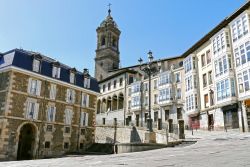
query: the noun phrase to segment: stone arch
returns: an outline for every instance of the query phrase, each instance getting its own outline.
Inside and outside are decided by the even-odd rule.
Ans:
[[[101,38],[101,46],[105,46],[106,44],[106,38],[107,37],[103,36]]]
[[[107,100],[104,98],[103,97],[101,104],[102,102],[101,107],[101,113],[103,113],[107,111]]]
[[[114,111],[118,110],[118,97],[115,93],[112,97],[112,111]]]
[[[97,114],[101,113],[101,101],[100,98],[97,102]]]
[[[32,122],[23,122],[22,125],[21,123],[17,129],[16,141],[16,152],[15,152],[17,160],[27,160],[32,159],[36,157],[36,153],[38,149],[39,137],[39,130],[36,124]]]
[[[107,110],[105,111],[112,111],[112,99],[109,95],[107,99]]]
[[[122,92],[120,92],[118,96],[118,110],[120,110],[124,108],[124,96]]]

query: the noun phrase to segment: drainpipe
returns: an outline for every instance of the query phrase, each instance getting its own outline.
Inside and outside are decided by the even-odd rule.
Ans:
[[[125,75],[125,79],[124,92],[125,90],[123,103],[124,113],[124,121],[123,122],[125,127],[126,123],[126,117],[127,103],[127,80],[128,76],[127,78],[127,72]]]

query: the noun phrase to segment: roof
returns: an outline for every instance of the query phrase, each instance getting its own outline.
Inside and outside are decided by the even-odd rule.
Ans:
[[[250,6],[250,1],[248,1],[237,10],[234,13],[227,17],[222,21],[215,27],[209,32],[198,41],[190,48],[180,56],[185,57],[186,57],[200,47],[213,36],[217,33],[223,28],[227,26],[228,24],[236,18]]]
[[[112,75],[100,81],[99,80],[99,84],[111,79],[120,75],[129,72],[127,73],[131,73],[136,74],[137,72],[133,70],[131,70],[127,68],[125,69],[123,69]]]
[[[49,57],[48,57],[36,52],[28,51],[21,49],[14,49],[7,52],[3,53],[3,56],[0,60],[0,69],[7,66],[14,66],[22,69],[27,70],[32,72],[34,55],[38,55],[41,59],[40,58],[41,64],[41,70],[39,74],[48,77],[55,79],[57,79],[58,78],[53,78],[52,75],[53,64],[55,64],[55,63],[60,66],[61,70],[60,74],[60,78],[58,80],[74,85],[84,88],[84,79],[83,73],[76,70],[75,71],[75,80],[76,78],[75,84],[70,83],[70,72],[75,69],[73,68],[68,66]],[[98,83],[96,79],[90,76],[90,88],[85,88],[96,92],[99,92],[99,88]]]

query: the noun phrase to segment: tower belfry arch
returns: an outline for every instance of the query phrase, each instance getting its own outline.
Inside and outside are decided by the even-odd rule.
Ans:
[[[116,23],[111,15],[111,5],[109,2],[108,7],[108,14],[106,18],[101,23],[96,30],[97,34],[97,45],[95,61],[95,78],[99,81],[104,79],[109,76],[109,71],[111,71],[119,68],[120,59],[119,52],[119,41],[120,33],[121,33]]]

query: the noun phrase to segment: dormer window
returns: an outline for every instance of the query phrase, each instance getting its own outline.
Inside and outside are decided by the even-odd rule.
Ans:
[[[74,84],[75,82],[75,73],[71,72],[70,73],[70,83]]]
[[[33,59],[32,70],[35,72],[40,72],[41,63],[42,57],[39,53],[36,53],[32,55]]]
[[[70,71],[70,83],[75,84],[75,79],[76,69],[74,68],[73,67]]]
[[[60,73],[61,69],[59,65],[59,63],[55,63],[53,66],[52,75],[53,78],[60,78]]]
[[[84,69],[83,75],[84,79],[83,83],[84,81],[83,85],[84,83],[84,88],[90,88],[90,84],[91,78],[90,80],[89,70],[88,69]]]

